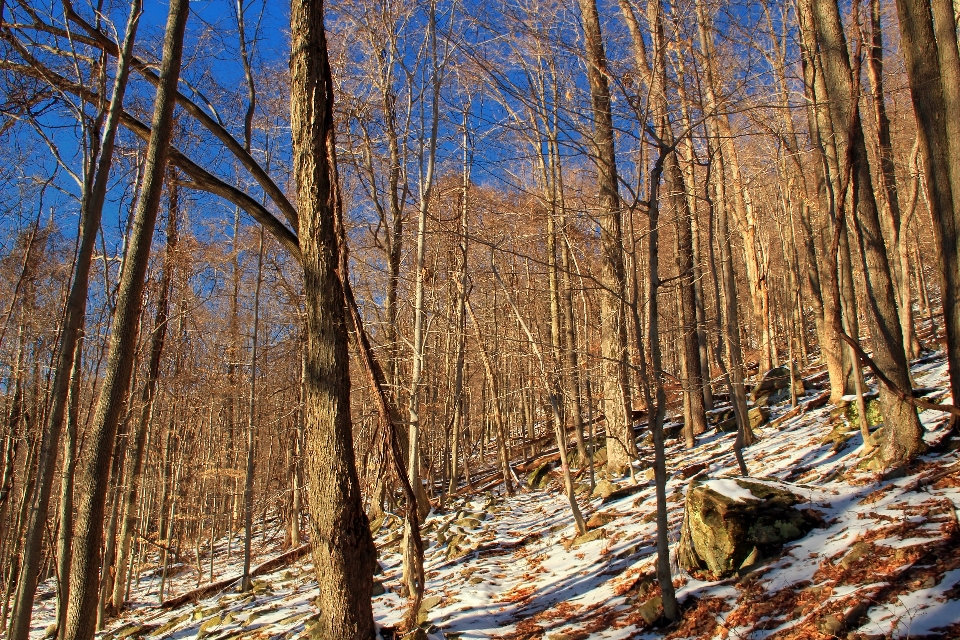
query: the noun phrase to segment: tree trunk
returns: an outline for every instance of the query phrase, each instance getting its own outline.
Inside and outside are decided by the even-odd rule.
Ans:
[[[596,215],[599,224],[602,261],[600,281],[601,295],[602,354],[601,369],[604,413],[607,425],[607,439],[608,469],[620,474],[637,455],[631,420],[632,408],[627,380],[626,353],[626,333],[623,304],[625,288],[622,242],[621,215],[610,94],[607,77],[608,72],[596,0],[578,0],[585,39],[586,68],[592,98],[593,134],[593,158],[598,174],[599,203]]]
[[[42,440],[37,482],[39,490],[35,493],[26,528],[26,541],[9,638],[13,640],[28,639],[39,567],[56,462],[73,369],[73,363],[85,318],[90,269],[112,165],[114,145],[118,129],[141,9],[141,0],[132,0],[125,38],[118,61],[113,93],[103,132],[96,169],[86,176],[81,211],[77,257],[60,340],[60,351],[51,392],[51,404]]]
[[[307,369],[305,406],[304,459],[311,520],[314,569],[318,579],[320,618],[317,633],[332,640],[365,640],[375,636],[371,604],[372,578],[375,556],[368,520],[363,510],[355,460],[350,412],[350,382],[348,368],[348,339],[341,281],[348,274],[338,274],[341,252],[345,250],[335,157],[332,81],[324,31],[322,3],[294,0],[291,4],[291,126],[293,134],[294,175],[296,180],[300,221],[300,242],[303,258],[307,329]]]
[[[960,132],[960,65],[957,61],[957,40],[951,12],[946,11],[943,1],[897,0],[901,37],[901,46],[906,64],[912,99],[918,125],[918,136],[939,258],[941,289],[951,389],[954,400],[960,397],[960,244]]]
[[[853,215],[853,224],[848,226],[855,235],[867,296],[864,301],[875,362],[896,386],[909,393],[911,383],[886,249],[884,245],[857,101],[857,79],[853,77],[843,29],[836,0],[816,0],[814,10],[817,33],[822,49],[824,72],[833,120],[839,129],[840,151],[845,159],[842,165],[849,174],[851,200],[849,209]],[[902,464],[923,450],[922,430],[915,408],[897,397],[893,390],[881,385],[880,402],[885,424],[880,456],[881,463],[886,466]]]
[[[254,312],[250,362],[247,437],[247,454],[243,497],[244,513],[244,560],[241,587],[241,591],[245,592],[253,588],[250,574],[251,558],[251,546],[253,534],[253,489],[255,458],[256,386],[258,361],[259,309],[262,280],[262,273],[264,246],[264,238],[262,227],[260,231],[256,279],[253,308]]]
[[[773,366],[773,338],[769,318],[769,291],[757,247],[757,221],[749,202],[747,187],[743,176],[733,133],[728,116],[719,105],[718,96],[721,80],[718,76],[717,65],[712,32],[712,22],[708,16],[704,0],[696,0],[696,7],[699,37],[704,56],[705,83],[704,88],[708,113],[718,132],[725,168],[729,173],[732,189],[731,206],[725,208],[732,209],[742,237],[747,280],[754,319],[760,328],[760,371],[765,371]]]
[[[146,270],[161,196],[167,156],[173,134],[173,110],[182,54],[184,30],[189,12],[189,0],[171,0],[161,64],[161,80],[157,90],[152,127],[140,197],[134,217],[132,235],[117,295],[116,310],[111,331],[107,371],[101,390],[93,423],[85,441],[84,451],[88,457],[82,468],[82,484],[86,490],[79,496],[75,526],[66,640],[90,640],[94,632],[103,520],[108,474],[118,422],[126,399],[135,352]]]
[[[498,382],[485,346],[483,342],[480,326],[474,313],[470,302],[467,298],[465,302],[467,312],[474,326],[477,343],[487,379],[491,391],[495,429],[497,439],[499,460],[503,477],[505,489],[508,495],[513,495],[512,472],[509,465],[509,457],[506,446],[506,434],[499,394]]]
[[[917,358],[921,349],[915,330],[909,283],[902,258],[904,249],[900,234],[901,212],[890,130],[890,122],[887,116],[883,82],[883,40],[881,22],[881,0],[870,0],[870,27],[866,49],[867,73],[871,84],[875,121],[877,128],[877,149],[880,167],[878,176],[883,196],[880,209],[880,220],[890,257],[905,348],[909,359]]]

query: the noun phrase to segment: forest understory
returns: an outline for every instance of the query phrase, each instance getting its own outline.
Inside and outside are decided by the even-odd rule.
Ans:
[[[427,582],[419,622],[431,640],[484,638],[570,640],[592,638],[735,638],[880,640],[885,638],[948,639],[960,637],[960,480],[960,441],[947,438],[944,415],[930,411],[920,413],[927,444],[940,446],[891,478],[860,469],[864,443],[855,423],[822,402],[824,393],[810,385],[794,410],[787,401],[773,407],[769,421],[756,430],[761,440],[745,451],[752,478],[792,484],[822,521],[820,525],[773,556],[758,558],[731,578],[704,582],[674,568],[676,592],[683,610],[682,623],[666,624],[659,610],[654,569],[656,532],[654,486],[649,474],[651,451],[641,443],[641,460],[635,464],[636,485],[628,475],[614,478],[607,497],[592,496],[585,474],[579,474],[578,487],[590,533],[579,537],[566,504],[556,470],[509,498],[500,486],[450,499],[443,509],[433,509],[423,525]],[[160,554],[146,560],[131,592],[130,610],[111,623],[100,638],[309,638],[317,617],[317,584],[309,554],[255,578],[252,593],[237,593],[238,581],[175,607],[157,605]],[[732,449],[734,435],[713,431],[688,450],[677,439],[668,444],[670,539],[678,541],[686,491],[692,477],[716,479],[739,477]],[[392,638],[407,605],[400,592],[402,519],[389,513],[373,525],[382,572],[374,577],[383,592],[374,598],[374,612],[382,638]],[[240,575],[242,530],[236,533],[229,556],[225,537],[198,557],[187,551],[167,568],[168,603],[214,580]],[[931,354],[912,367],[916,382],[931,396],[949,402],[943,354]],[[255,565],[284,555],[282,526],[270,521],[255,533]],[[55,580],[41,585],[31,638],[42,638],[54,612]],[[521,466],[534,469],[554,457],[547,452]]]
[[[695,638],[854,640],[960,639],[960,0],[289,0],[0,0],[0,639],[289,638],[352,640]]]

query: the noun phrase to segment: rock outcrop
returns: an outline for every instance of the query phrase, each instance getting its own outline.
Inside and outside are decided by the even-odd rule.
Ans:
[[[725,478],[701,481],[694,479],[687,492],[681,538],[677,553],[679,565],[693,574],[716,580],[725,578],[765,557],[778,553],[784,544],[802,537],[818,524],[819,519],[814,512],[797,510],[794,506],[805,501],[795,493],[792,486],[785,483],[755,480],[747,478]]]

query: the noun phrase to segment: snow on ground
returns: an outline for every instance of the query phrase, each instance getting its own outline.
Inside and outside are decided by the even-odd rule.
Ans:
[[[637,493],[606,503],[588,496],[584,477],[579,502],[586,518],[602,512],[608,522],[577,544],[569,506],[556,477],[546,491],[524,491],[512,497],[489,493],[458,500],[426,519],[424,531],[427,583],[423,612],[430,638],[478,639],[683,638],[960,638],[960,527],[960,477],[957,451],[922,457],[902,478],[883,480],[877,474],[856,470],[863,442],[858,431],[831,417],[829,405],[780,420],[791,407],[776,406],[759,443],[744,452],[752,477],[791,482],[825,523],[743,576],[719,582],[703,582],[673,571],[685,618],[678,626],[653,628],[645,622],[643,605],[659,588],[653,583],[656,533],[654,488],[638,464],[637,480],[645,484]],[[196,638],[306,638],[315,615],[316,584],[309,557],[258,579],[255,593],[244,595],[228,590],[171,611],[156,607],[159,580],[154,572],[143,574],[132,592],[133,609],[112,624],[105,637]],[[667,491],[672,544],[678,540],[686,486],[700,465],[715,484],[731,484],[723,477],[738,475],[730,434],[710,434],[688,452],[676,441],[669,447]],[[401,569],[399,519],[388,518],[376,535],[383,573],[377,577],[387,591],[374,599],[375,620],[387,629],[399,623],[407,602],[398,595]],[[946,388],[946,367],[942,357],[915,367],[916,386]],[[214,574],[218,579],[240,571],[236,541],[230,560],[222,540],[214,555]],[[188,569],[167,581],[168,594],[179,594],[197,586],[197,569]],[[931,443],[943,434],[944,414],[926,411],[921,416]],[[41,637],[52,616],[54,598],[39,602],[33,636]],[[280,540],[261,540],[258,558],[263,561],[280,552]],[[839,444],[823,439],[837,426],[848,440]],[[800,402],[809,402],[818,392],[809,392]],[[625,487],[630,477],[615,479]]]

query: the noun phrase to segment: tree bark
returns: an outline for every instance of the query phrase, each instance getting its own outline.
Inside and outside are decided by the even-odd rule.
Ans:
[[[112,165],[114,145],[120,122],[132,53],[141,11],[141,0],[132,0],[125,37],[118,61],[114,87],[104,128],[96,167],[86,178],[81,206],[80,239],[70,292],[60,340],[60,350],[51,391],[51,404],[42,439],[37,484],[26,528],[26,539],[9,638],[13,640],[24,640],[28,638],[38,577],[39,567],[56,462],[77,347],[82,335],[85,316],[90,269]]]
[[[857,100],[857,79],[853,76],[845,38],[836,0],[816,0],[814,6],[815,21],[824,64],[824,73],[833,120],[838,129],[839,151],[845,159],[842,165],[849,176],[851,221],[847,225],[855,236],[867,295],[864,301],[875,361],[891,381],[901,389],[911,389],[911,383],[888,258],[880,224]],[[885,424],[880,456],[881,463],[888,466],[904,463],[923,450],[922,430],[915,408],[897,397],[892,390],[883,385],[880,389],[880,402]]]
[[[602,261],[600,282],[601,294],[601,354],[601,376],[603,392],[603,410],[606,420],[608,469],[621,473],[637,455],[632,426],[632,406],[627,381],[626,350],[626,332],[623,303],[625,290],[625,273],[623,261],[621,211],[607,66],[596,0],[578,0],[585,39],[586,66],[592,101],[594,163],[596,167],[599,193],[597,220],[599,224]]]
[[[247,434],[247,454],[243,497],[244,513],[244,560],[241,584],[241,591],[245,592],[253,588],[250,574],[251,560],[251,546],[253,534],[253,488],[255,461],[256,389],[258,358],[259,313],[264,247],[264,237],[262,227],[260,232],[256,279],[253,308],[254,312],[250,362]]]
[[[161,63],[161,80],[157,90],[150,142],[148,146],[140,199],[134,217],[131,239],[116,299],[116,308],[111,331],[107,370],[98,401],[91,430],[85,441],[85,453],[88,457],[82,467],[81,484],[86,490],[79,496],[74,533],[74,545],[70,581],[70,595],[65,640],[89,640],[94,634],[101,543],[108,474],[118,424],[126,399],[135,352],[146,270],[161,196],[167,156],[173,133],[173,111],[182,55],[184,30],[189,12],[189,0],[171,0]]]
[[[952,19],[945,19],[948,14],[941,0],[897,0],[901,37],[901,46],[906,64],[912,99],[918,125],[918,137],[938,252],[940,276],[951,390],[954,399],[960,398],[960,243],[960,144],[960,96],[960,65],[957,61],[957,41]]]
[[[322,2],[295,0],[291,3],[291,122],[306,300],[307,340],[307,368],[305,401],[304,456],[311,520],[314,565],[319,585],[319,635],[334,640],[365,640],[375,637],[371,603],[372,581],[375,553],[368,521],[363,509],[355,461],[350,410],[350,383],[348,367],[348,338],[341,280],[348,275],[338,273],[344,237],[335,158],[332,81],[324,31]]]

